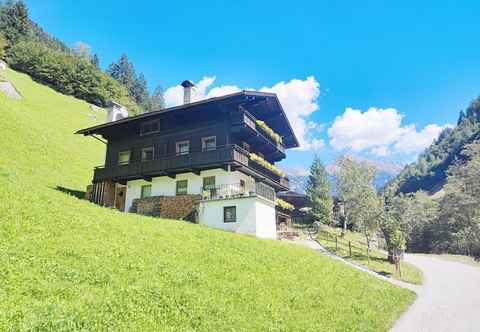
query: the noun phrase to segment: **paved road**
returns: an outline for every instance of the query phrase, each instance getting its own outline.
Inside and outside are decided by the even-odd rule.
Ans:
[[[446,331],[450,332],[475,331],[480,331],[480,268],[457,262],[448,261],[421,255],[406,255],[406,261],[415,265],[424,272],[424,285],[417,290],[417,299],[411,307],[402,316],[391,332],[414,332],[418,331],[427,332],[433,331],[438,332]]]

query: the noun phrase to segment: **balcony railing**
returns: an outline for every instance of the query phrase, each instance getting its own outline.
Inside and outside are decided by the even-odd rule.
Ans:
[[[281,153],[285,154],[285,150],[284,145],[276,141],[266,133],[264,129],[262,128],[256,123],[257,119],[251,114],[245,110],[234,115],[237,117],[233,120],[235,124],[242,124],[249,128],[256,133],[258,137],[259,137],[265,142],[267,142],[278,149]]]
[[[235,145],[228,145],[226,146],[220,146],[214,149],[201,151],[193,151],[187,154],[176,154],[162,157],[154,160],[133,162],[126,164],[96,167],[94,171],[94,181],[102,181],[108,179],[128,179],[165,175],[178,171],[199,169],[214,165],[222,165],[228,163],[236,163],[240,165],[248,165],[248,157],[243,149]]]
[[[206,188],[202,188],[202,200],[230,199],[246,197],[260,196],[269,200],[275,201],[276,197],[274,189],[262,183],[258,182],[254,184],[250,183],[243,184],[239,183],[231,184],[227,184],[211,187]]]
[[[265,139],[263,140],[268,140],[271,144],[275,146],[283,153],[285,153],[285,149],[282,143],[275,141],[269,134],[265,132],[265,130],[256,123],[257,119],[247,111],[244,111],[244,120],[247,125],[253,129],[258,133]]]
[[[288,179],[277,175],[265,168],[249,160],[249,152],[236,145],[228,145],[226,146],[220,146],[214,149],[203,151],[193,151],[187,154],[165,156],[157,159],[146,161],[131,162],[126,164],[120,164],[96,167],[94,170],[94,182],[99,182],[107,180],[121,181],[176,174],[178,172],[202,170],[204,168],[222,167],[226,164],[232,164],[238,167],[246,167],[255,171],[260,175],[264,176],[284,187],[288,187]]]

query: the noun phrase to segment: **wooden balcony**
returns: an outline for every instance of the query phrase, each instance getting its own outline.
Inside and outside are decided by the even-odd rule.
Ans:
[[[248,144],[257,146],[257,150],[261,152],[265,155],[271,155],[275,160],[280,160],[286,158],[284,145],[277,142],[266,133],[256,122],[256,118],[247,111],[232,113],[232,133],[242,140],[246,141]]]
[[[161,158],[148,161],[136,162],[120,165],[104,166],[95,168],[94,173],[94,182],[97,182],[111,179],[115,181],[128,180],[161,176],[170,176],[174,177],[175,174],[183,172],[198,172],[203,169],[222,167],[227,164],[244,165],[248,165],[248,155],[238,146],[232,145],[230,146],[222,146],[212,150],[191,152],[186,154],[167,156]]]
[[[288,178],[281,177],[267,169],[253,162],[249,158],[249,153],[237,145],[228,145],[226,146],[220,146],[213,150],[201,151],[193,151],[187,154],[167,156],[148,161],[134,162],[120,165],[102,166],[94,168],[94,175],[93,182],[99,182],[110,180],[117,182],[124,183],[129,180],[142,179],[149,179],[160,176],[169,176],[173,178],[176,174],[181,173],[191,172],[199,174],[201,170],[217,168],[225,168],[228,164],[234,170],[242,171],[251,175],[260,181],[264,181],[276,188],[283,190],[288,190]]]

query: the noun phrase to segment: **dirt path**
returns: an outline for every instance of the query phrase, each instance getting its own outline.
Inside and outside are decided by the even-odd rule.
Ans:
[[[453,331],[457,332],[466,331],[480,331],[480,268],[457,262],[443,260],[425,255],[406,255],[406,261],[415,265],[423,271],[424,275],[423,285],[417,289],[417,299],[414,303],[395,325],[391,332],[442,331]]]

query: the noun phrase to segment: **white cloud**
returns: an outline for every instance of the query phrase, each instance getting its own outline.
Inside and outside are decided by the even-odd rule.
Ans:
[[[395,144],[394,147],[399,152],[407,154],[413,153],[417,153],[421,152],[427,147],[438,137],[442,130],[448,127],[453,127],[450,125],[440,126],[436,124],[429,124],[424,128],[420,131],[417,132],[414,125],[408,127],[406,131]]]
[[[373,107],[364,112],[350,108],[347,108],[341,116],[337,116],[332,126],[328,129],[328,133],[332,147],[338,150],[351,150],[355,152],[359,152],[367,150],[371,154],[380,157],[386,157],[393,153],[410,154],[415,154],[420,152],[431,144],[438,136],[442,130],[451,125],[440,126],[436,124],[430,124],[418,132],[415,125],[402,125],[403,115],[393,108],[382,109]]]
[[[371,154],[381,157],[385,157],[390,155],[391,153],[391,152],[388,147],[374,147],[376,148],[372,148],[370,151]]]
[[[308,120],[309,116],[320,108],[316,100],[320,94],[320,85],[313,76],[309,76],[305,80],[293,79],[287,82],[282,81],[270,87],[263,87],[258,91],[276,93],[298,139],[302,149],[320,149],[325,146],[325,142],[321,139],[315,138],[315,127],[312,122]],[[220,96],[241,91],[242,89],[235,85],[227,85],[211,88],[216,78],[215,76],[205,76],[197,83],[192,96],[192,101],[196,101],[208,98]],[[183,103],[183,88],[179,85],[168,88],[165,92],[164,96],[167,107],[176,106]]]
[[[308,142],[309,148],[309,149],[317,151],[322,150],[326,145],[325,141],[322,139],[313,138]]]
[[[401,127],[402,115],[398,113],[396,109],[390,108],[385,109],[369,108],[365,113],[351,108],[347,108],[342,116],[337,116],[333,124],[328,130],[328,134],[330,138],[330,144],[336,149],[350,149],[356,152],[372,148],[386,146],[394,142],[400,137],[403,132],[403,128]]]
[[[260,91],[265,92],[271,92],[276,93],[285,111],[295,133],[299,141],[301,149],[305,150],[313,148],[312,143],[318,148],[318,142],[313,138],[309,132],[309,126],[308,117],[320,108],[316,100],[320,94],[320,87],[319,83],[313,76],[309,76],[306,80],[293,79],[286,83],[283,81],[276,84],[272,88],[264,87]]]

